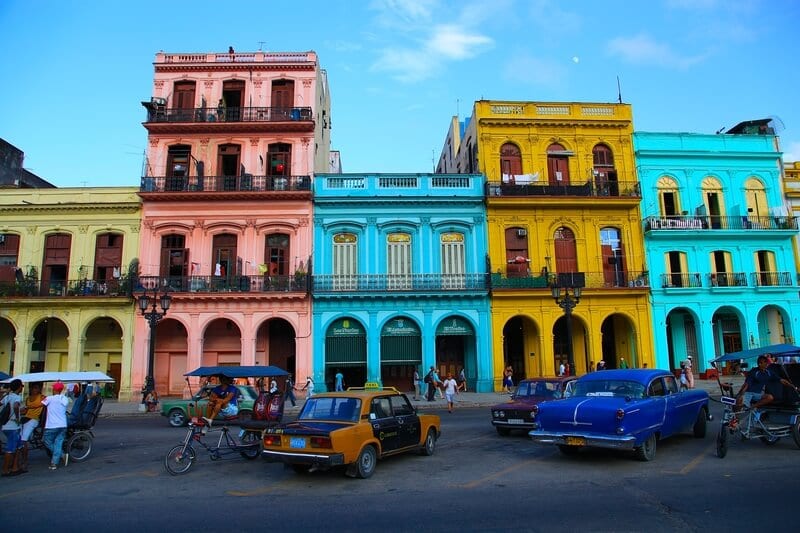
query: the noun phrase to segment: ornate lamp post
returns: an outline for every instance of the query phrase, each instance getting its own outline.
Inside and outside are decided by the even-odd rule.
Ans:
[[[558,284],[551,285],[551,293],[557,305],[563,309],[566,321],[567,353],[569,367],[571,375],[575,375],[575,367],[573,349],[572,316],[572,312],[579,302],[582,290],[580,286],[562,286]],[[569,293],[572,288],[572,294]]]
[[[168,294],[166,286],[161,290],[157,284],[151,288],[146,288],[142,290],[137,299],[138,306],[142,314],[149,326],[149,336],[148,359],[147,374],[142,390],[142,404],[144,404],[147,394],[154,389],[154,381],[153,374],[156,330],[156,326],[161,319],[166,315],[171,303],[172,297]],[[162,311],[157,310],[160,304]]]

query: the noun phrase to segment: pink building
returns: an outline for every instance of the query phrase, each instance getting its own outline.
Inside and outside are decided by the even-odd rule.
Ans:
[[[156,327],[153,374],[160,395],[180,395],[187,391],[183,375],[201,365],[277,365],[302,377],[311,373],[310,300],[308,290],[312,235],[311,174],[328,170],[330,149],[330,102],[326,76],[314,52],[288,53],[170,54],[156,54],[153,96],[143,104],[147,110],[148,152],[140,193],[143,203],[140,249],[140,288],[167,287],[173,300],[167,314]],[[143,384],[149,370],[149,324],[138,314],[134,338],[133,383]]]

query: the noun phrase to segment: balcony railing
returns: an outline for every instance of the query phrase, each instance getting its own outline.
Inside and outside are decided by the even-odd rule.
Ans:
[[[146,123],[197,123],[220,122],[276,122],[313,121],[312,107],[222,107],[184,108],[167,108],[151,102],[143,103],[148,110]]]
[[[416,274],[400,275],[378,274],[365,274],[361,275],[313,275],[312,292],[316,293],[337,292],[391,292],[450,291],[484,291],[488,289],[488,276],[484,274]]]
[[[757,272],[751,273],[751,281],[754,286],[760,286],[765,287],[767,286],[782,287],[792,286],[792,277],[790,272],[768,272],[764,271],[762,272]]]
[[[693,272],[691,273],[666,273],[661,275],[661,286],[664,288],[702,288],[702,279],[700,273]]]
[[[141,179],[141,192],[232,192],[236,191],[253,192],[278,191],[311,191],[311,181],[309,176],[255,176],[246,174],[239,176],[190,176],[186,177],[146,176]]]
[[[626,181],[588,180],[582,183],[574,182],[567,184],[552,184],[542,181],[527,182],[521,183],[518,176],[514,183],[493,181],[487,182],[485,194],[490,197],[556,196],[597,197],[618,197],[641,198],[640,186],[638,181]]]
[[[130,296],[130,285],[126,279],[97,280],[86,279],[76,280],[52,280],[46,281],[39,279],[25,279],[21,281],[7,282],[0,282],[0,297],[126,297]]]
[[[744,287],[748,286],[746,273],[742,272],[734,272],[730,273],[726,272],[709,273],[707,280],[708,280],[708,285],[712,287]]]
[[[578,286],[593,289],[600,289],[611,288],[615,289],[628,288],[650,288],[649,276],[647,272],[629,271],[619,271],[617,272],[585,272],[570,274],[565,274],[564,284],[570,286]],[[491,289],[525,289],[548,288],[560,279],[558,274],[552,273],[548,275],[504,275],[500,273],[491,274]]]
[[[759,217],[737,216],[670,216],[668,217],[649,217],[645,219],[645,231],[656,230],[716,229],[725,230],[798,230],[797,217],[779,216],[763,216]]]
[[[174,277],[143,276],[139,278],[139,283],[134,288],[134,292],[143,288],[156,286],[163,287],[174,293],[229,293],[262,292],[308,292],[308,275],[259,275],[257,276],[196,276]]]

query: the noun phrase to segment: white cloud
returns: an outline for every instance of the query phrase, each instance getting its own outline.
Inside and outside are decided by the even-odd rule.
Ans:
[[[433,32],[425,47],[428,51],[447,59],[459,60],[466,59],[475,55],[483,48],[493,43],[492,39],[482,35],[468,32],[461,28],[453,25],[444,25],[434,28]]]
[[[647,34],[641,33],[632,37],[618,37],[611,40],[607,46],[608,52],[630,63],[644,65],[651,65],[672,68],[686,69],[706,59],[707,53],[696,55],[681,55],[675,52],[669,44],[657,42]]]
[[[786,162],[796,162],[800,161],[800,141],[791,141],[786,144],[783,150],[783,160]]]

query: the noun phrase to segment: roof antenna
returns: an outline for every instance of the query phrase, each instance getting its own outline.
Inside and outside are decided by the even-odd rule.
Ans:
[[[724,126],[722,127],[715,132],[715,134],[719,134],[723,132],[723,131],[727,128]]]
[[[263,51],[263,45],[267,42],[263,41],[258,41],[259,45],[259,51]]]
[[[456,101],[457,112],[456,115],[458,118],[459,114],[459,109],[460,99],[457,98]]]
[[[621,88],[619,76],[617,74],[616,80],[617,78],[618,94],[618,103],[622,104],[623,103],[621,93]]]

